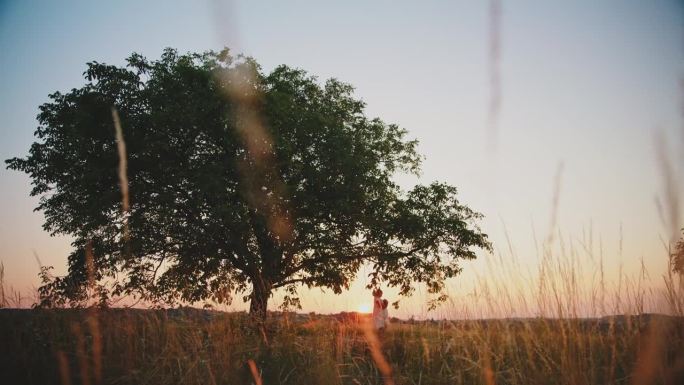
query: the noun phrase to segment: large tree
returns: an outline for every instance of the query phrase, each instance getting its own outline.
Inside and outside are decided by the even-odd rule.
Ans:
[[[39,123],[28,157],[7,159],[8,168],[28,173],[34,185],[30,195],[41,197],[37,209],[45,214],[45,231],[72,236],[74,250],[68,258],[68,275],[49,281],[42,289],[44,306],[83,304],[94,284],[103,304],[114,296],[131,295],[164,302],[214,300],[227,303],[238,293],[250,301],[250,311],[263,316],[273,290],[285,290],[285,305],[298,305],[297,287],[323,287],[338,293],[347,288],[364,264],[372,266],[368,287],[384,285],[400,288],[401,295],[410,295],[416,282],[425,284],[431,293],[441,294],[446,279],[460,273],[459,259],[473,259],[477,248],[490,249],[490,244],[475,222],[482,216],[456,200],[456,188],[441,182],[418,186],[404,192],[392,178],[399,172],[419,173],[421,157],[416,152],[417,141],[405,139],[406,130],[365,116],[363,102],[353,96],[353,87],[332,78],[322,84],[302,70],[281,66],[266,74],[253,59],[233,56],[227,51],[184,55],[167,48],[159,60],[149,61],[137,53],[130,56],[125,67],[88,62],[83,87],[49,95],[51,101],[40,106]]]

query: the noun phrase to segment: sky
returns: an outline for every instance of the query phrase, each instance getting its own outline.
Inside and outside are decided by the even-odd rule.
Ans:
[[[91,60],[119,65],[134,51],[156,59],[166,46],[190,53],[227,47],[255,58],[267,71],[282,63],[301,68],[323,80],[332,76],[355,86],[357,95],[367,103],[366,114],[399,125],[420,141],[419,150],[425,157],[421,177],[397,176],[403,186],[440,180],[458,186],[460,200],[486,216],[480,225],[494,243],[495,252],[464,263],[461,276],[449,284],[452,309],[461,305],[484,277],[493,277],[492,260],[527,273],[532,281],[544,260],[542,244],[546,239],[555,256],[569,255],[578,260],[588,285],[594,284],[600,260],[609,279],[638,274],[643,263],[649,273],[649,285],[658,286],[668,266],[664,245],[681,224],[662,219],[684,190],[684,4],[674,1],[501,1],[501,12],[492,17],[491,2],[463,1],[115,1],[0,1],[0,159],[26,155],[32,142],[39,105],[48,101],[48,94],[82,86],[85,64]],[[4,265],[5,285],[28,295],[39,285],[37,256],[42,264],[54,266],[57,274],[64,273],[71,240],[42,232],[43,215],[33,211],[38,199],[29,197],[30,181],[26,174],[0,169],[0,261]],[[357,309],[368,301],[362,276],[349,292],[339,296],[317,290],[303,292],[304,311],[332,312]],[[404,304],[396,314],[428,316],[420,289],[417,296]],[[671,164],[676,195],[668,200],[664,194],[662,157]],[[500,107],[494,114],[489,108],[498,91]],[[496,284],[517,284],[507,273]],[[492,43],[500,47],[493,56]],[[680,203],[677,215],[684,217]]]

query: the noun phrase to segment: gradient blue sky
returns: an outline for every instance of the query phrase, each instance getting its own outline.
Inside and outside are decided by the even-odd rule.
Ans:
[[[680,82],[684,75],[684,5],[674,1],[504,1],[501,17],[501,72],[502,100],[496,149],[487,146],[487,123],[489,100],[489,1],[291,1],[206,1],[24,1],[0,1],[0,159],[26,154],[33,139],[38,108],[50,92],[82,86],[85,63],[94,60],[120,65],[132,51],[155,59],[166,46],[185,51],[199,51],[227,46],[256,58],[268,70],[281,63],[300,67],[321,78],[335,77],[352,84],[367,103],[367,113],[406,128],[421,143],[419,149],[426,157],[421,182],[444,180],[458,186],[462,200],[487,216],[481,227],[491,235],[498,253],[509,259],[504,224],[520,264],[533,271],[539,266],[538,244],[549,232],[553,215],[554,179],[561,163],[560,190],[555,223],[561,230],[565,241],[579,249],[590,231],[602,246],[608,271],[635,272],[642,257],[656,280],[664,272],[666,260],[661,241],[670,235],[659,217],[655,202],[663,190],[654,137],[659,133],[666,139],[681,195],[684,178],[684,99]],[[38,283],[34,253],[58,272],[65,272],[69,239],[50,237],[41,230],[42,214],[31,212],[38,200],[28,197],[30,188],[28,176],[0,169],[0,260],[5,265],[6,283],[26,292]],[[314,291],[306,295],[305,310],[344,310],[358,306],[360,282],[351,293],[338,297]],[[459,290],[486,265],[483,260],[465,263],[463,277],[452,290]],[[419,300],[402,310],[405,314],[424,311]],[[589,272],[596,267],[591,257],[585,263]],[[408,186],[416,180],[402,176],[401,182]]]

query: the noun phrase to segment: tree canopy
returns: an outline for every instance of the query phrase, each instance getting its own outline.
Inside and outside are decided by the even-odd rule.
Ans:
[[[41,197],[37,209],[45,214],[44,229],[52,234],[66,234],[74,238],[67,276],[50,279],[41,289],[43,306],[83,304],[93,286],[103,305],[115,296],[130,295],[164,303],[209,300],[229,302],[238,294],[250,301],[252,313],[264,313],[273,290],[285,290],[285,306],[298,305],[297,288],[303,286],[328,288],[337,294],[348,288],[364,263],[372,267],[368,287],[386,286],[399,287],[401,295],[410,295],[416,282],[425,284],[431,293],[442,294],[445,280],[460,273],[459,260],[476,258],[475,250],[491,248],[476,222],[482,216],[457,200],[456,187],[437,182],[405,191],[392,179],[397,172],[419,173],[421,157],[416,151],[417,140],[406,140],[407,130],[364,115],[364,103],[353,95],[353,87],[332,78],[322,83],[302,70],[282,65],[267,74],[253,59],[232,55],[227,51],[181,55],[168,48],[157,61],[132,53],[124,67],[88,62],[84,86],[65,93],[54,92],[40,108],[38,127],[28,157],[7,159],[7,167],[27,173],[33,181],[31,195]],[[117,140],[115,125],[119,124],[121,137]]]

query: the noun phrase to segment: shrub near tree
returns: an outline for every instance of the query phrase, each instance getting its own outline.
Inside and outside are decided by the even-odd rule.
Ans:
[[[284,306],[298,306],[297,289],[302,286],[327,288],[338,294],[348,287],[364,263],[372,267],[367,286],[397,286],[402,295],[410,295],[416,282],[425,284],[436,299],[442,299],[445,280],[460,273],[459,260],[476,258],[475,250],[491,248],[476,222],[482,216],[457,200],[455,187],[437,182],[403,191],[392,178],[397,172],[419,173],[421,160],[414,140],[407,140],[405,129],[364,116],[364,103],[353,96],[353,87],[331,78],[322,85],[304,71],[282,65],[266,74],[253,59],[233,56],[227,51],[180,55],[168,48],[158,60],[150,61],[137,54],[130,55],[124,68],[91,61],[84,74],[86,85],[65,93],[55,92],[40,108],[36,138],[27,157],[7,159],[7,168],[27,173],[33,181],[31,195],[41,197],[37,209],[45,215],[44,228],[52,234],[65,234],[74,238],[66,276],[50,279],[40,288],[43,306],[85,305],[94,292],[103,306],[114,297],[128,295],[165,304],[206,300],[229,302],[238,294],[250,301],[250,312],[264,318],[268,300],[275,289],[285,290]],[[120,121],[122,140],[116,140],[113,112]],[[122,199],[122,190],[130,190],[130,197]]]

